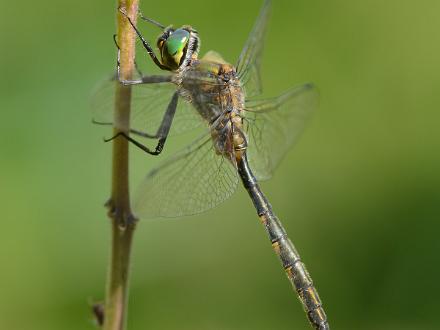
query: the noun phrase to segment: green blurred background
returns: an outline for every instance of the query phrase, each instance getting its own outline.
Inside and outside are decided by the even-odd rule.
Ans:
[[[440,94],[440,1],[432,0],[305,1],[275,0],[263,61],[263,76],[266,94],[274,95],[292,85],[308,81],[316,82],[321,92],[321,107],[300,142],[287,157],[271,180],[262,185],[308,267],[323,300],[333,329],[438,329],[439,285],[440,143],[439,116]],[[115,1],[32,1],[3,2],[0,14],[1,58],[0,100],[1,118],[0,198],[1,202],[0,261],[0,329],[95,329],[89,310],[90,302],[103,298],[109,251],[110,228],[103,204],[109,194],[111,146],[101,141],[110,131],[90,124],[89,98],[94,85],[114,69],[116,52],[111,38],[115,30]],[[250,201],[242,188],[231,199],[209,213],[178,220],[140,222],[134,239],[128,329],[308,329],[306,318],[271,248]],[[165,24],[192,24],[202,36],[202,53],[215,48],[234,64],[258,11],[261,1],[140,1],[145,14]],[[159,161],[133,150],[133,182]],[[158,30],[149,29],[148,40],[155,40]],[[179,138],[169,138],[169,148],[173,151]]]

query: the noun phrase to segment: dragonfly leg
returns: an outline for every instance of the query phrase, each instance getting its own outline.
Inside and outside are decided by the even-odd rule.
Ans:
[[[133,129],[130,129],[129,132],[136,135],[147,138],[152,138],[150,139],[157,138],[157,133],[155,134],[151,134],[137,130]],[[114,124],[111,122],[103,122],[97,121],[93,119],[92,122],[94,124],[106,126],[111,126]]]
[[[137,74],[141,77],[140,79],[132,80],[121,80],[120,77],[120,48],[118,44],[116,39],[117,35],[115,34],[114,33],[113,38],[114,42],[118,50],[117,59],[117,76],[119,81],[125,86],[130,85],[132,85],[154,83],[171,82],[171,76],[156,75],[144,76],[138,66],[137,62],[135,60],[134,63]]]
[[[122,131],[118,133],[110,139],[106,139],[103,141],[108,142],[120,136],[123,137],[145,152],[152,155],[159,155],[162,151],[169,133],[174,116],[177,108],[178,98],[178,94],[179,93],[175,92],[169,104],[162,120],[161,124],[156,133],[157,134],[152,135],[136,130],[129,130],[134,134],[149,138],[159,138],[158,143],[154,151],[150,149],[138,141],[132,138]],[[97,123],[106,125],[109,123],[101,123]]]
[[[117,42],[117,34],[113,34],[113,38],[115,45],[118,50],[117,63],[117,68],[118,76],[119,78],[120,64],[120,48]],[[134,64],[135,68],[137,74],[142,77],[143,75],[143,74],[140,69],[136,61],[137,60],[134,60]]]
[[[134,64],[136,72],[138,76],[142,77],[144,76],[138,65],[136,60],[134,60]]]
[[[125,86],[131,85],[146,84],[169,82],[173,81],[171,76],[155,75],[146,75],[148,76],[143,76],[139,79],[135,80],[120,80],[121,84]]]
[[[144,16],[140,9],[138,9],[138,14],[141,19],[148,22],[153,24],[160,28],[160,29],[165,30],[166,27],[158,22],[150,18]]]
[[[130,137],[130,136],[123,132],[120,132],[108,139],[104,139],[105,143],[111,141],[120,136],[124,138],[145,152],[152,155],[158,155],[162,152],[165,140],[166,139],[159,139],[158,145],[156,146],[155,150],[152,150],[138,141]]]
[[[160,69],[169,71],[169,68],[163,65],[159,60],[155,54],[152,47],[150,45],[143,37],[139,30],[137,28],[133,23],[131,19],[127,15],[125,11],[121,8],[119,8],[119,10],[127,19],[141,41],[144,47],[153,61]]]

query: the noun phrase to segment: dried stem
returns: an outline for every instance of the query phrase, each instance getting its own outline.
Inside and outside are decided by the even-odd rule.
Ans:
[[[128,143],[126,139],[116,138],[113,142],[112,185],[111,198],[107,204],[112,225],[112,234],[111,257],[108,278],[104,314],[103,330],[125,330],[125,318],[128,293],[128,281],[131,245],[136,221],[131,211],[129,191],[129,160]],[[134,68],[135,38],[132,28],[125,17],[118,12],[117,25],[118,44],[121,50],[120,57],[121,68],[120,73],[121,79],[130,80]],[[115,101],[114,122],[118,123],[122,131],[128,131],[129,125],[131,89],[117,83]],[[139,0],[118,0],[119,8],[125,8],[128,15],[135,23]],[[115,128],[113,134],[117,134],[120,130]]]

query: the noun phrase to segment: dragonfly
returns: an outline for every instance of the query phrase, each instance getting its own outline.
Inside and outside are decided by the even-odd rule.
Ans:
[[[119,50],[118,55],[117,75],[97,92],[93,103],[95,123],[112,125],[123,130],[108,140],[123,137],[148,154],[157,155],[161,154],[168,137],[201,127],[204,132],[189,145],[169,158],[148,173],[139,187],[133,202],[133,210],[138,218],[177,217],[198,214],[216,206],[231,196],[240,181],[249,194],[250,198],[288,277],[302,304],[313,329],[329,329],[328,321],[313,281],[293,244],[260,187],[259,181],[268,179],[291,146],[296,142],[306,123],[317,106],[318,94],[313,84],[309,83],[289,89],[277,97],[263,98],[260,68],[265,33],[272,1],[266,0],[253,27],[235,66],[227,63],[218,52],[210,51],[199,58],[200,39],[197,31],[188,24],[176,29],[171,26],[167,27],[139,13],[140,18],[160,28],[162,32],[157,40],[158,56],[129,17],[121,10],[131,25],[150,58],[158,68],[169,73],[165,75],[143,75],[139,72],[130,80],[120,80],[119,75]],[[113,122],[112,105],[113,99],[108,93],[114,93],[115,79],[118,83],[132,88],[130,129],[125,131],[119,123]],[[148,147],[132,136],[158,141],[155,147]]]

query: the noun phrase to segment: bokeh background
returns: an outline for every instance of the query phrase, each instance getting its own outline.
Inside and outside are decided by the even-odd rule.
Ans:
[[[263,61],[263,76],[266,95],[274,95],[292,85],[312,80],[320,87],[321,107],[303,136],[271,180],[262,185],[310,271],[324,303],[333,329],[438,329],[440,261],[439,217],[440,211],[440,39],[439,0],[305,1],[275,0]],[[0,56],[0,194],[1,208],[0,253],[0,330],[95,329],[90,312],[90,303],[103,298],[109,251],[110,228],[103,204],[109,194],[111,146],[101,141],[111,131],[91,124],[89,101],[94,85],[114,69],[116,52],[111,38],[115,30],[115,1],[40,1],[3,2],[0,14],[1,51]],[[128,329],[309,329],[306,320],[243,188],[234,197],[208,213],[183,219],[139,223],[134,242]],[[202,37],[202,53],[214,48],[235,63],[262,1],[140,1],[145,14],[165,24],[193,24]],[[132,150],[133,186],[158,160]],[[167,156],[182,142],[178,136],[169,140]],[[145,26],[148,40],[155,40],[158,30]]]

